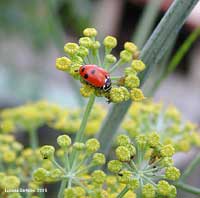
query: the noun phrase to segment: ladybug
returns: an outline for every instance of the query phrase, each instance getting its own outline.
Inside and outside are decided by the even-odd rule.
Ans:
[[[108,72],[102,68],[96,65],[84,65],[79,68],[79,73],[86,82],[91,85],[97,88],[104,89],[102,90],[107,91],[111,89],[111,81],[110,76]]]

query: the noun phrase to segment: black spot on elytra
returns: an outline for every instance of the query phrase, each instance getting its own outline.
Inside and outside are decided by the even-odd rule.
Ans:
[[[94,75],[96,71],[97,70],[92,70],[91,73],[92,74]]]
[[[84,72],[85,68],[84,66],[81,71],[82,72]]]
[[[84,77],[86,80],[88,78],[88,74],[85,74]]]

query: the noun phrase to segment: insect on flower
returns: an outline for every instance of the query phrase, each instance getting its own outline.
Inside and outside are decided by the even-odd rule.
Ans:
[[[110,76],[108,72],[102,68],[96,65],[84,65],[80,67],[79,72],[79,73],[86,82],[91,85],[97,88],[104,89],[102,90],[107,91],[111,89],[111,81]]]

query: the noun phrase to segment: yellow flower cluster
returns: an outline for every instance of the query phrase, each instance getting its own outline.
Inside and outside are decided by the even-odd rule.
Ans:
[[[46,101],[38,101],[40,102],[26,104],[21,106],[7,109],[3,110],[0,114],[0,129],[2,133],[9,133],[18,131],[22,130],[29,131],[33,129],[37,130],[37,129],[45,124],[54,129],[70,134],[76,133],[78,130],[81,122],[82,114],[82,109],[78,108],[73,109],[65,108],[56,104],[50,103]],[[94,105],[88,122],[85,131],[85,135],[92,136],[97,133],[104,118],[106,114],[105,108],[101,105]]]
[[[123,129],[129,134],[131,138],[135,138],[139,134],[150,134],[151,132],[155,132],[159,134],[161,142],[164,144],[172,144],[176,151],[182,151],[184,152],[190,150],[192,146],[200,146],[200,135],[197,131],[197,126],[189,121],[185,121],[181,116],[181,114],[175,107],[171,105],[166,107],[161,103],[154,103],[149,101],[142,103],[134,103],[131,107],[125,120],[122,125]]]
[[[56,69],[67,72],[73,77],[78,80],[82,83],[82,87],[80,88],[80,92],[83,97],[89,97],[93,95],[99,97],[103,97],[107,98],[109,102],[118,103],[131,99],[134,101],[140,101],[145,98],[141,89],[139,88],[140,84],[140,80],[138,76],[138,73],[143,71],[146,66],[142,61],[138,59],[139,50],[135,44],[131,42],[125,42],[124,47],[119,56],[119,60],[111,53],[113,49],[117,46],[117,39],[112,36],[106,36],[103,41],[104,51],[105,52],[104,56],[101,61],[99,51],[101,46],[100,42],[95,39],[98,33],[96,29],[92,28],[86,28],[83,32],[84,36],[79,39],[79,43],[69,43],[65,44],[64,49],[68,56],[69,57],[64,56],[56,59]],[[100,77],[98,71],[97,71],[95,75],[93,74],[84,67],[84,75],[81,75],[80,71],[80,67],[84,65],[95,65],[99,67]],[[115,77],[110,74],[118,67],[125,65],[126,63],[130,66],[125,68],[124,74],[119,77]],[[109,86],[104,90],[104,85]],[[102,70],[105,70],[102,76]],[[107,80],[110,82],[106,85]]]
[[[171,144],[165,145],[161,144],[159,135],[155,133],[151,133],[147,135],[136,135],[133,143],[128,136],[124,135],[119,135],[117,138],[117,147],[115,152],[117,159],[115,160],[111,160],[108,164],[108,168],[110,172],[116,174],[119,183],[125,184],[126,188],[132,192],[140,192],[139,197],[149,197],[153,198],[163,196],[169,196],[175,198],[176,196],[176,188],[172,185],[171,185],[166,181],[164,179],[175,181],[179,179],[180,175],[180,170],[173,166],[173,162],[172,157],[174,155],[175,151]],[[164,172],[164,175],[160,174]]]

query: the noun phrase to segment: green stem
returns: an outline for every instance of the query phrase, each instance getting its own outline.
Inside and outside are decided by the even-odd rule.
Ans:
[[[83,138],[83,136],[87,123],[88,119],[92,109],[95,99],[95,95],[91,95],[89,99],[88,104],[87,103],[86,109],[84,113],[83,117],[79,130],[76,135],[75,140],[75,142],[81,142]],[[75,167],[76,165],[77,152],[76,151],[72,151],[70,158],[71,168],[73,169],[74,165]]]
[[[62,168],[64,167],[62,167],[57,163],[55,159],[52,159],[51,161],[54,165],[55,166],[61,170],[65,175],[66,173],[66,171]]]
[[[35,150],[37,147],[38,149],[39,143],[38,142],[37,129],[33,128],[32,127],[29,131],[30,144],[32,149]]]
[[[63,179],[61,182],[61,184],[58,195],[58,198],[63,198],[64,191],[67,183],[68,179]]]
[[[193,159],[191,163],[189,165],[184,172],[181,177],[181,181],[187,180],[186,179],[192,172],[193,171],[195,170],[196,166],[200,164],[200,153],[194,158],[196,159]]]
[[[169,47],[171,38],[173,35],[177,35],[180,29],[183,25],[188,15],[189,15],[193,8],[198,2],[198,0],[174,0],[170,7],[149,39],[145,45],[142,50],[139,58],[147,65],[147,69],[141,73],[140,77],[141,81],[141,86],[143,85],[146,79],[151,72],[163,57]],[[128,110],[133,101],[129,100],[119,104],[113,105],[110,109],[102,126],[98,134],[100,143],[103,145],[101,151],[107,155],[111,145],[110,143],[117,132],[118,128],[123,120]]]
[[[116,198],[120,198],[124,197],[124,195],[128,192],[129,188],[126,186],[127,187],[123,187],[125,188],[118,194]]]
[[[183,190],[192,194],[200,195],[200,188],[198,188],[191,186],[187,184],[185,184],[181,182],[179,183],[175,183],[174,185],[180,189]]]
[[[110,68],[109,73],[112,73],[115,69],[123,64],[123,62],[120,58],[116,64],[111,67],[113,68]]]
[[[82,141],[84,131],[86,127],[88,119],[92,109],[95,99],[95,95],[91,95],[93,96],[90,96],[86,109],[84,113],[84,115],[81,123],[80,128],[77,134],[76,135],[75,142],[79,142]]]

